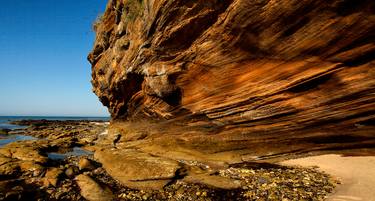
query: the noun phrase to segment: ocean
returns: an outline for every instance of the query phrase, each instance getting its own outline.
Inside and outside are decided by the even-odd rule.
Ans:
[[[83,120],[98,121],[102,120],[103,121],[109,121],[110,119],[110,117],[79,117],[73,116],[75,117],[61,116],[0,116],[0,128],[7,129],[13,129],[24,128],[24,126],[21,126],[9,124],[9,122],[19,120],[39,120],[43,119],[50,120]]]

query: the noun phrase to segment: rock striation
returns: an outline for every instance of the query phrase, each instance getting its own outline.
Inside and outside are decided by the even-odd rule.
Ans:
[[[176,160],[193,160],[206,162],[213,166],[237,162],[276,158],[291,154],[348,149],[373,148],[375,144],[375,2],[371,0],[335,0],[331,1],[317,0],[196,0],[110,0],[104,13],[94,25],[96,36],[94,47],[88,58],[92,66],[92,79],[93,91],[110,111],[112,119],[106,143],[119,149],[137,150],[141,153]]]

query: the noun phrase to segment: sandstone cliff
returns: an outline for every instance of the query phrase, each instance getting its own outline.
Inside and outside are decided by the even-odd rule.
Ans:
[[[88,58],[92,65],[92,82],[94,91],[104,105],[108,107],[112,117],[112,125],[108,139],[124,149],[130,148],[154,155],[176,160],[224,161],[232,163],[257,159],[267,159],[293,153],[297,154],[315,151],[368,148],[375,147],[375,59],[375,2],[371,0],[302,0],[110,0],[105,12],[95,25],[97,34],[94,47]]]

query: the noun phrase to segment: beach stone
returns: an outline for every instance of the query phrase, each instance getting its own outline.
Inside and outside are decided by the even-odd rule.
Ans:
[[[60,175],[64,172],[61,169],[57,168],[52,168],[48,169],[44,178],[44,180],[43,185],[47,187],[51,185],[56,187],[59,181],[59,179]]]
[[[153,156],[152,155],[135,150],[129,149],[114,150],[104,149],[96,150],[94,157],[103,164],[104,169],[114,178],[121,182],[123,184],[131,188],[150,190],[157,190],[162,188],[174,178],[176,171],[181,168],[177,162],[169,159]]]
[[[79,171],[77,167],[73,166],[69,167],[65,170],[65,175],[70,178],[74,177]]]
[[[85,158],[81,158],[78,163],[78,166],[80,170],[94,170],[95,168],[95,167],[89,159]]]
[[[109,188],[108,186],[101,185],[94,180],[89,176],[81,174],[82,175],[78,175],[75,179],[77,183],[81,190],[80,191],[82,196],[86,199],[90,201],[107,201],[111,200],[115,197],[114,196],[112,192]]]

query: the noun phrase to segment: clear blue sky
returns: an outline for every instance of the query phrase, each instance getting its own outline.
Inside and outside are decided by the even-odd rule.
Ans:
[[[108,116],[107,109],[103,107],[96,96],[92,93],[90,81],[91,75],[91,67],[86,58],[93,45],[94,39],[94,34],[92,30],[92,24],[98,15],[104,11],[107,0],[2,0],[0,8],[0,115],[49,115],[80,116]]]

